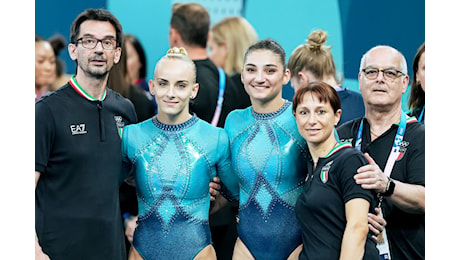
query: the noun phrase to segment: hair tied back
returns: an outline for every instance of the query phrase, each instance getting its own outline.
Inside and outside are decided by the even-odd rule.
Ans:
[[[169,56],[184,56],[188,57],[188,54],[184,47],[173,47],[168,50],[166,55]]]
[[[319,29],[310,33],[306,42],[306,46],[311,50],[317,52],[321,50],[323,46],[326,42],[328,34],[324,31],[320,29]]]

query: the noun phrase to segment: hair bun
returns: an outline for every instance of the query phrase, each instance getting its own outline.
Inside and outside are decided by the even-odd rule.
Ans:
[[[188,54],[184,47],[173,47],[168,50],[166,55],[169,56],[175,56],[179,55],[188,56]]]
[[[56,56],[60,54],[59,53],[62,49],[66,47],[66,42],[65,38],[61,35],[60,34],[56,34],[54,35],[48,39],[49,43],[50,43],[54,51]]]
[[[328,34],[324,31],[320,29],[319,29],[310,33],[306,42],[306,46],[312,50],[316,50],[317,51],[321,49],[321,48],[326,42]]]

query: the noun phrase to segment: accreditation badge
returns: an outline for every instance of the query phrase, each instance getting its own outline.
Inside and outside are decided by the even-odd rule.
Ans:
[[[122,135],[123,129],[125,125],[121,116],[114,116],[114,119],[116,123],[116,125],[120,138],[122,138]]]
[[[377,238],[377,248],[379,252],[380,258],[380,260],[390,260],[391,258],[389,247],[389,242],[387,236],[386,229],[384,228],[385,229],[381,232]],[[383,219],[383,212],[381,208],[380,209],[380,214],[379,214]]]

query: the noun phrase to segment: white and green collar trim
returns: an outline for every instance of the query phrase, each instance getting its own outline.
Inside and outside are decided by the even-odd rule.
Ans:
[[[352,144],[349,142],[344,142],[340,143],[331,150],[325,157],[326,158],[330,156],[340,150],[344,148],[351,147],[352,147]]]
[[[84,90],[78,83],[75,78],[75,75],[74,75],[70,78],[69,83],[81,96],[82,96],[91,101],[99,101],[99,100],[93,97]],[[100,100],[101,101],[105,99],[107,95],[107,89],[105,89],[103,94]]]

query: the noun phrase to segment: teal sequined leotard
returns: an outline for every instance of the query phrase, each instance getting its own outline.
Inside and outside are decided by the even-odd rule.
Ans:
[[[124,161],[133,164],[133,172],[136,184],[139,209],[138,224],[134,234],[133,245],[144,259],[192,259],[205,247],[211,244],[211,239],[208,218],[210,204],[209,183],[216,174],[224,176],[232,174],[228,138],[224,130],[214,127],[194,116],[186,122],[178,125],[166,125],[159,122],[156,117],[134,125],[124,127],[122,142],[122,152]]]
[[[302,244],[301,235],[294,210],[297,199],[302,190],[307,172],[306,162],[307,158],[307,147],[305,141],[298,132],[295,120],[292,114],[292,105],[288,101],[276,112],[265,114],[256,113],[251,107],[243,110],[236,110],[229,114],[226,121],[225,130],[229,134],[233,168],[239,178],[240,192],[238,234],[240,238],[255,258],[267,260],[272,259],[286,259],[296,247]]]

